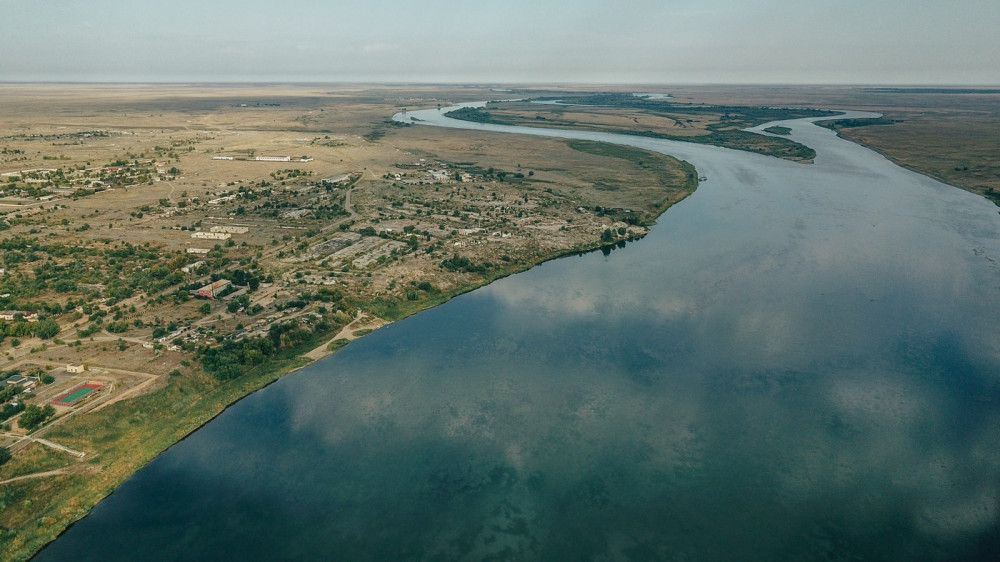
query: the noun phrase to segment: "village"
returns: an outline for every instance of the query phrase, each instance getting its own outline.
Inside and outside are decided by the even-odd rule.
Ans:
[[[318,104],[315,97],[221,103],[213,110],[175,108],[152,114],[100,112],[53,120],[31,96],[8,101],[0,119],[0,480],[35,505],[60,505],[51,494],[69,485],[80,495],[108,488],[239,398],[382,327],[492,281],[556,257],[603,248],[606,252],[644,235],[663,210],[691,193],[697,180],[691,167],[666,156],[636,150],[551,140],[519,145],[473,135],[472,142],[386,121],[400,102],[366,97]],[[34,509],[8,511],[1,526],[37,516]],[[439,99],[416,92],[406,97],[406,105],[435,104]],[[29,126],[21,117],[37,111]]]
[[[118,147],[122,139],[137,144],[142,132],[103,130],[74,133],[52,132],[27,139],[59,147],[58,166],[10,169],[10,164],[35,164],[24,149],[6,148],[0,202],[5,251],[0,281],[0,322],[4,395],[1,443],[14,454],[35,443],[80,459],[95,452],[75,449],[42,436],[72,419],[169,385],[172,378],[209,375],[221,380],[239,377],[269,355],[307,344],[317,357],[383,323],[395,320],[461,291],[555,255],[642,236],[657,211],[596,204],[563,184],[568,178],[508,161],[460,164],[425,154],[374,145],[366,140],[311,138],[308,148],[317,157],[276,155],[258,148],[203,148],[226,135],[199,133],[192,138],[164,140],[151,131],[145,147]],[[101,150],[72,157],[62,153],[68,143],[76,148],[115,140],[106,165],[93,165]],[[678,174],[680,187],[691,178]],[[26,140],[14,135],[2,143]]]

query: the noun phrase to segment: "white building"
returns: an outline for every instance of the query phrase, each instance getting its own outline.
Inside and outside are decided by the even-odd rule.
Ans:
[[[68,364],[66,368],[67,372],[74,374],[78,374],[85,373],[86,369],[84,364],[80,363],[81,364]]]
[[[34,312],[30,312],[14,310],[8,310],[4,311],[0,311],[0,320],[10,321],[14,321],[18,315],[21,315],[25,321],[32,322],[38,321],[38,314]]]
[[[212,233],[246,234],[249,230],[249,227],[237,226],[214,226],[209,229]]]
[[[187,247],[186,252],[190,254],[206,254],[210,252],[210,249],[204,248],[188,248]]]
[[[202,231],[191,234],[191,237],[197,239],[204,239],[225,240],[230,239],[232,235],[228,233],[214,232],[205,232]]]
[[[182,267],[181,270],[184,273],[190,273],[195,270],[196,270],[207,262],[203,261],[198,261],[196,262]]]
[[[291,162],[291,156],[256,156],[255,159],[257,161],[280,162]]]
[[[237,193],[232,195],[225,196],[210,200],[209,199],[209,204],[215,205],[232,200],[236,199]]]

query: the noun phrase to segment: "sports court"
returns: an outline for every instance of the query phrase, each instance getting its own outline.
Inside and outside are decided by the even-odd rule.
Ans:
[[[88,382],[60,395],[51,401],[54,404],[64,406],[71,406],[93,392],[102,388],[104,386],[99,383]]]

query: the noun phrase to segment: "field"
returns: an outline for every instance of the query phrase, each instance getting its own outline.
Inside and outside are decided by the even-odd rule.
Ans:
[[[128,86],[0,84],[0,310],[18,311],[15,320],[0,320],[0,368],[6,376],[33,376],[35,389],[8,400],[53,408],[33,430],[17,425],[25,414],[12,411],[2,438],[14,457],[0,468],[0,557],[24,560],[155,456],[247,393],[390,322],[549,259],[643,236],[667,208],[696,190],[696,170],[666,155],[601,143],[531,138],[393,124],[388,118],[396,112],[495,97],[489,88],[450,86]],[[900,163],[985,195],[998,185],[1000,111],[994,94],[899,93],[850,88],[670,88],[671,102],[691,105],[686,109],[631,104],[625,87],[516,87],[516,96],[618,100],[616,108],[503,103],[486,108],[492,120],[685,138],[807,161],[812,157],[787,139],[742,134],[738,129],[770,118],[822,114],[803,110],[765,110],[761,107],[854,108],[885,112],[885,125],[839,124],[838,133],[880,150]],[[102,390],[70,401],[91,381],[103,385]],[[86,364],[86,373],[68,373],[68,364]]]

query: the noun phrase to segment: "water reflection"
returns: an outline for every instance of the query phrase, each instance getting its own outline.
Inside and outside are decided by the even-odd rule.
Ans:
[[[795,166],[742,156],[710,159],[711,183],[667,214],[650,236],[623,249],[554,261],[387,328],[246,400],[152,463],[40,556],[39,560],[301,559],[778,560],[972,560],[1000,550],[1000,387],[998,359],[1000,296],[993,259],[999,250],[995,211],[953,190],[942,189],[826,135],[826,153],[846,171],[838,175],[829,165]]]

